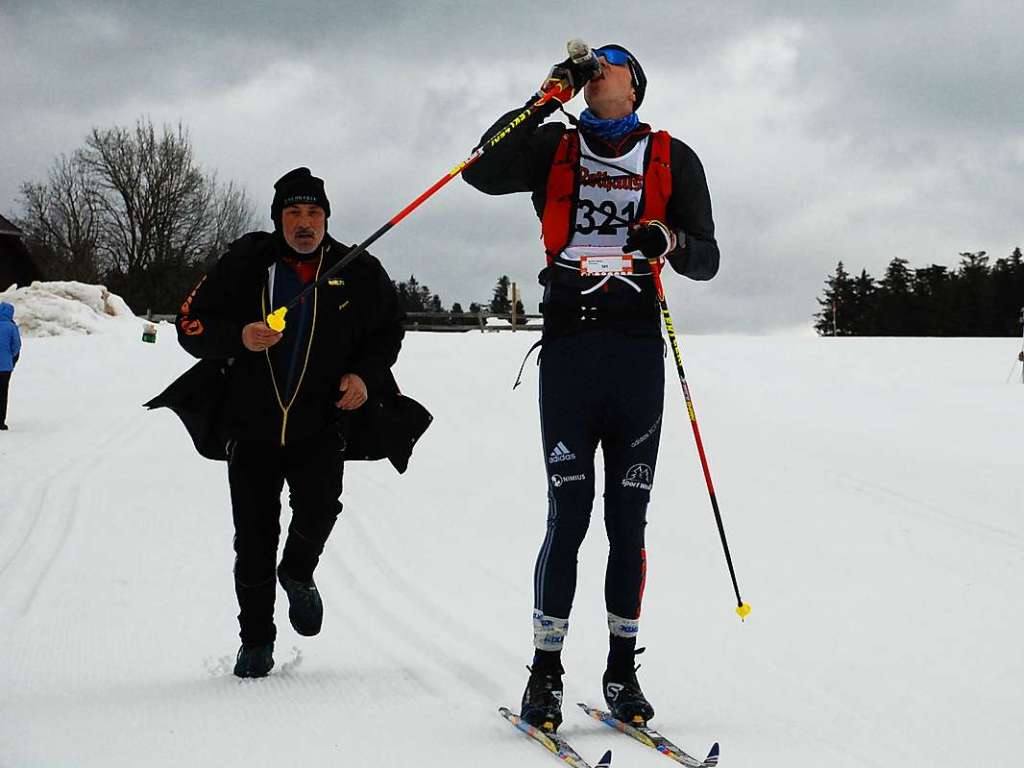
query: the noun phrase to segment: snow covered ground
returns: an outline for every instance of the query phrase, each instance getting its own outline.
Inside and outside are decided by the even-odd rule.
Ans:
[[[142,322],[118,322],[101,334],[28,339],[12,383],[10,430],[0,442],[0,766],[513,766],[557,764],[495,714],[499,704],[517,706],[531,652],[531,582],[547,509],[536,413],[536,368],[516,393],[510,387],[522,355],[536,337],[528,334],[409,335],[397,372],[401,385],[437,416],[402,478],[386,464],[348,466],[344,512],[317,576],[328,610],[321,636],[301,639],[289,628],[280,593],[277,668],[265,681],[239,681],[230,674],[237,641],[231,574],[231,528],[224,466],[198,458],[174,416],[139,406],[191,363],[163,324],[156,345],[141,344]],[[754,607],[746,623],[739,620],[680,394],[670,366],[666,424],[648,531],[649,578],[640,641],[649,648],[639,677],[659,713],[654,724],[694,754],[720,740],[723,766],[1018,766],[1024,704],[1022,591],[1024,543],[1024,385],[1004,382],[1016,350],[1013,340],[932,340],[684,337],[683,352],[744,598]],[[605,543],[599,508],[581,556],[580,586],[565,656],[567,713],[562,731],[592,762],[610,746],[616,766],[670,765],[666,759],[571,710],[575,700],[599,701],[606,636],[602,591]]]

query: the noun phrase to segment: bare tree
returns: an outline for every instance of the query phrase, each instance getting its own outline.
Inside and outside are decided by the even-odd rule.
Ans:
[[[225,186],[218,183],[215,175],[210,178],[212,193],[212,203],[210,207],[212,215],[211,229],[208,234],[205,258],[205,264],[221,256],[227,249],[228,245],[242,235],[254,229],[257,224],[254,208],[245,191],[231,182]]]
[[[173,307],[201,265],[254,225],[255,214],[246,194],[232,182],[222,186],[214,174],[205,173],[196,162],[188,133],[180,123],[175,127],[164,125],[159,133],[149,119],[139,119],[133,127],[93,128],[82,147],[70,159],[62,157],[55,165],[46,184],[22,184],[25,229],[65,267],[64,276],[93,281],[100,278],[138,309]]]
[[[152,265],[187,264],[200,257],[209,223],[210,186],[195,162],[187,133],[179,123],[176,131],[165,125],[160,137],[149,120],[139,120],[133,130],[120,127],[105,129],[93,128],[81,156],[97,186],[103,213],[103,232],[100,249],[110,268],[129,277]]]
[[[45,272],[67,279],[96,283],[100,274],[97,256],[100,221],[98,214],[98,202],[95,190],[78,156],[67,157],[63,155],[53,164],[46,183],[25,182],[21,185],[20,196],[26,214],[17,222],[25,232],[32,252],[42,262]]]

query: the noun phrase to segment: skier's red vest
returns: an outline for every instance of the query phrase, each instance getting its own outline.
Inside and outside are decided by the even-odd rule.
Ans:
[[[545,206],[542,217],[542,234],[549,265],[570,242],[575,220],[574,206],[578,193],[580,141],[576,130],[566,130],[557,147],[547,181]],[[665,210],[672,191],[672,178],[670,160],[671,137],[666,131],[659,131],[650,133],[650,149],[648,162],[644,174],[643,202],[638,219],[665,221]]]

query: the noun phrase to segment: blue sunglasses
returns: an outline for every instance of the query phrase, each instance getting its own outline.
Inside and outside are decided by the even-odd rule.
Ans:
[[[624,52],[620,50],[612,48],[600,48],[593,51],[595,57],[599,58],[603,57],[608,64],[616,66],[628,66],[632,83],[635,89],[639,87],[639,79],[631,61],[629,56]]]
[[[596,58],[604,57],[609,64],[618,66],[627,65],[629,58],[626,53],[617,49],[611,49],[601,48],[593,51]]]

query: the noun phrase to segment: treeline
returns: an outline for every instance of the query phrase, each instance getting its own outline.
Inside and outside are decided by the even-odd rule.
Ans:
[[[232,182],[223,183],[197,164],[188,132],[181,124],[157,129],[150,120],[141,117],[133,127],[93,128],[81,148],[54,161],[45,181],[23,182],[18,196],[24,215],[12,217],[24,233],[32,257],[47,279],[101,283],[125,299],[134,312],[173,313],[201,273],[238,237],[257,228],[254,207],[244,191]],[[471,302],[466,311],[458,301],[446,308],[439,296],[413,277],[395,284],[403,311],[417,313],[511,313],[511,279],[503,275],[498,279],[489,302]],[[517,301],[517,314],[524,314],[522,303]]]
[[[136,313],[151,309],[157,312],[174,311],[207,260],[221,254],[234,239],[255,228],[254,210],[244,191],[231,182],[221,183],[215,173],[202,170],[195,158],[188,132],[180,125],[157,130],[149,119],[140,119],[134,127],[93,128],[80,149],[55,161],[45,182],[23,182],[19,193],[24,215],[15,219],[36,262],[49,279],[101,283],[123,297]]]
[[[394,283],[398,296],[400,308],[407,313],[452,314],[456,315],[463,314],[475,315],[485,311],[494,314],[510,314],[512,310],[511,281],[507,275],[501,275],[497,281],[489,303],[470,302],[467,310],[458,302],[454,302],[449,309],[444,306],[439,295],[432,292],[428,286],[419,282],[413,275],[407,280]],[[516,300],[516,315],[526,314],[522,302]],[[468,317],[465,324],[476,324],[478,320]]]
[[[817,299],[820,310],[815,316],[815,330],[822,336],[1014,336],[1021,335],[1021,314],[1024,303],[1024,259],[1018,246],[1008,257],[996,259],[991,265],[985,251],[960,253],[960,265],[954,269],[939,265],[911,269],[907,260],[897,257],[890,262],[883,277],[876,280],[864,270],[856,278],[847,273],[842,260],[827,281],[823,296]]]

